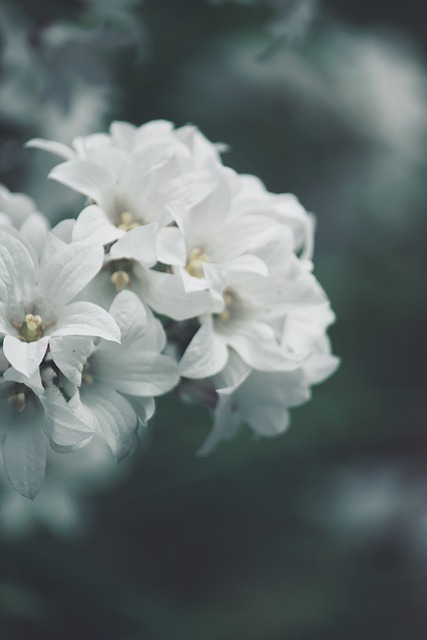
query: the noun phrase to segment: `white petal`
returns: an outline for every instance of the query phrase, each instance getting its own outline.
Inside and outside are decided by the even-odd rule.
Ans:
[[[150,223],[136,228],[129,231],[119,240],[112,246],[109,255],[112,260],[124,258],[135,260],[148,267],[153,266],[157,260],[157,250],[156,246],[157,240],[157,233],[158,225],[155,223]]]
[[[69,160],[53,168],[48,177],[53,179],[78,192],[90,198],[96,203],[100,203],[103,198],[107,197],[111,190],[112,181],[107,170],[100,166],[96,163],[89,160]]]
[[[28,387],[38,395],[38,396],[43,395],[44,391],[44,387],[43,387],[39,369],[34,372],[30,378],[26,376],[12,367],[9,367],[3,374],[3,379],[7,381],[11,381],[25,384]]]
[[[43,268],[46,263],[53,259],[56,254],[60,253],[67,247],[67,243],[59,237],[52,231],[48,234],[41,252],[40,259],[40,267]]]
[[[274,333],[271,327],[264,323],[258,322],[250,322],[240,325],[234,334],[227,334],[227,342],[250,367],[262,371],[290,371],[300,366],[306,355],[300,355],[287,352],[280,346],[275,338]]]
[[[119,391],[131,395],[158,395],[171,389],[179,380],[176,363],[169,357],[159,355],[156,351],[158,347],[157,323],[151,316],[149,325],[150,333],[146,335],[147,313],[141,301],[132,292],[124,291],[117,295],[110,309],[110,313],[116,321],[121,331],[122,339],[121,345],[101,343],[93,355],[94,363],[98,376]],[[154,327],[154,335],[150,334]]]
[[[110,132],[112,141],[114,145],[128,152],[132,150],[135,140],[135,135],[136,127],[130,123],[119,121],[114,121],[110,126]]]
[[[108,244],[124,236],[126,232],[120,229],[111,223],[102,209],[96,205],[90,205],[81,211],[75,223],[72,235],[73,241],[84,240],[89,240],[103,245]]]
[[[58,329],[51,336],[51,341],[58,337],[69,336],[88,336],[99,337],[116,342],[120,342],[120,331],[116,323],[109,313],[100,307],[90,302],[74,302],[67,305],[63,310]]]
[[[63,374],[76,386],[80,386],[81,382],[81,374],[83,366],[94,349],[93,340],[88,337],[83,337],[65,336],[63,337],[53,337],[50,342],[50,352],[53,360]]]
[[[21,419],[12,424],[6,435],[3,445],[3,455],[6,472],[11,483],[21,495],[32,500],[38,493],[44,477],[46,462],[46,441],[41,428],[41,419],[43,415],[42,410],[31,412],[30,416],[25,416],[27,409],[23,413]]]
[[[32,256],[24,244],[14,236],[13,232],[0,230],[0,301],[6,301],[12,298],[16,299],[22,296],[34,287],[35,279],[35,265]]]
[[[122,345],[102,345],[93,356],[95,370],[97,371],[97,378],[112,386],[119,392],[136,396],[156,396],[171,390],[179,381],[176,362],[169,357],[157,353],[147,352],[144,346],[139,346],[137,342],[127,349],[123,349]]]
[[[321,382],[333,374],[340,364],[340,360],[341,359],[331,354],[314,352],[308,359],[306,363],[304,363],[304,372],[307,377],[310,384],[316,384]]]
[[[212,320],[210,315],[195,335],[188,346],[179,364],[179,371],[181,376],[198,379],[208,377],[216,374],[224,368],[227,362],[228,356],[228,349],[222,340],[215,335],[212,328]]]
[[[173,178],[168,185],[168,203],[167,207],[173,219],[184,232],[185,236],[189,230],[187,218],[188,209],[200,202],[210,194],[217,185],[217,181],[216,177],[213,173],[205,171],[195,171]]]
[[[65,304],[74,298],[92,279],[101,269],[103,262],[103,250],[101,245],[87,242],[74,242],[65,247],[61,252],[53,256],[42,268],[39,276],[38,287],[41,293],[52,300],[59,306]]]
[[[51,233],[58,238],[67,244],[68,244],[72,241],[72,237],[73,231],[76,221],[75,219],[68,218],[63,220],[54,226]]]
[[[214,385],[219,394],[221,392],[231,393],[241,385],[251,372],[250,368],[233,349],[229,349],[229,354],[226,366],[220,373],[215,376],[214,381]]]
[[[280,373],[266,373],[254,372],[238,390],[234,401],[243,420],[249,424],[255,432],[263,436],[270,437],[275,436],[283,432],[288,428],[290,419],[288,408],[302,404],[310,398],[310,392],[300,369],[292,372]]]
[[[45,241],[49,232],[49,224],[46,218],[41,213],[33,212],[24,222],[19,230],[23,235],[34,247],[38,256],[40,255]]]
[[[82,423],[66,404],[51,401],[43,398],[42,403],[47,415],[48,419],[45,424],[45,432],[54,447],[60,449],[62,452],[75,450],[82,447],[90,441],[95,434],[95,430]]]
[[[122,458],[128,453],[135,441],[135,433],[137,426],[137,418],[135,413],[128,401],[111,388],[92,385],[81,391],[81,400],[94,414],[99,424],[100,429],[113,453],[118,460]]]
[[[169,265],[185,265],[186,251],[184,240],[180,228],[168,226],[159,230],[157,241],[158,260],[163,263]]]
[[[151,397],[130,397],[129,400],[137,416],[141,423],[145,426],[154,414],[155,410],[155,400]]]
[[[176,270],[179,274],[182,280],[184,288],[186,292],[200,291],[208,289],[208,284],[205,278],[201,277],[200,278],[191,276],[184,267],[177,267]]]
[[[213,451],[222,440],[230,439],[235,435],[239,428],[241,423],[241,416],[234,409],[232,401],[232,395],[221,395],[220,393],[214,416],[214,422],[212,430],[196,453],[199,455],[208,455]]]
[[[177,275],[159,272],[150,271],[146,280],[145,298],[148,305],[152,307],[155,311],[163,315],[169,316],[175,320],[183,320],[198,316],[210,310],[214,304],[210,294],[206,291],[186,292],[183,285],[181,278]]]
[[[64,144],[56,141],[52,141],[39,138],[34,138],[27,142],[24,146],[27,148],[33,148],[47,151],[52,153],[66,160],[71,159],[76,155],[73,150]]]
[[[49,336],[43,337],[36,341],[28,343],[20,340],[11,334],[5,336],[3,344],[3,348],[4,354],[12,366],[19,372],[30,378],[38,368],[46,352],[49,341]]]
[[[131,291],[125,290],[117,294],[109,310],[111,316],[113,317],[121,331],[123,345],[131,344],[144,337],[147,321],[147,312],[141,300]]]

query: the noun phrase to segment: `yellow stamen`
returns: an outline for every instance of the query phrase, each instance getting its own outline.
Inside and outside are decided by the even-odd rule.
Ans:
[[[220,320],[225,321],[230,319],[234,310],[238,304],[238,299],[234,293],[230,291],[226,290],[223,295],[224,303],[224,308],[222,312],[215,316]]]
[[[19,327],[19,337],[27,342],[31,342],[39,340],[44,334],[42,323],[42,318],[38,315],[28,314],[25,316],[25,320]],[[15,326],[17,324],[12,322]]]
[[[131,282],[131,277],[129,273],[123,270],[119,270],[114,272],[111,276],[111,282],[115,287],[117,292],[121,292],[124,288],[128,288]]]
[[[129,231],[138,227],[141,226],[140,223],[135,220],[131,212],[126,211],[119,214],[119,222],[117,225],[118,228],[124,231]]]
[[[207,257],[200,248],[194,248],[190,253],[187,262],[185,266],[186,271],[193,277],[202,278],[203,276],[203,271],[202,267],[203,263],[208,261]]]
[[[83,364],[82,376],[82,380],[85,384],[92,385],[94,381],[94,379],[92,375],[88,371],[90,367],[89,361],[86,361],[84,365]]]
[[[10,396],[7,401],[10,403],[14,403],[16,407],[16,409],[18,413],[22,413],[24,410],[26,406],[26,400],[24,392],[19,392],[18,394]]]

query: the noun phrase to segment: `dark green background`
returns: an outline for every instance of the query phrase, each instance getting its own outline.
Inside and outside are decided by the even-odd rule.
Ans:
[[[311,403],[293,411],[290,433],[275,440],[254,440],[247,430],[208,459],[192,455],[209,430],[209,415],[201,409],[184,406],[174,398],[160,401],[134,472],[122,487],[87,500],[94,522],[87,538],[66,542],[43,530],[26,541],[0,543],[0,637],[5,640],[90,638],[96,640],[424,640],[427,636],[427,541],[426,306],[427,154],[414,167],[401,210],[392,216],[388,212],[389,184],[378,187],[374,174],[366,188],[358,173],[377,151],[373,143],[322,107],[301,108],[273,83],[262,90],[219,55],[230,42],[252,42],[262,53],[268,45],[266,26],[273,14],[267,3],[252,7],[229,3],[213,6],[202,0],[150,0],[137,9],[148,35],[143,57],[137,63],[134,51],[124,50],[110,57],[112,75],[123,91],[110,116],[139,124],[158,117],[197,124],[210,139],[227,142],[232,148],[224,161],[240,171],[258,174],[272,191],[294,191],[318,219],[315,273],[330,297],[338,320],[330,332],[334,351],[343,361],[335,376],[315,390]],[[425,13],[421,3],[337,1],[322,2],[320,15],[303,43],[295,45],[306,63],[316,68],[317,50],[328,29],[344,25],[356,34],[374,30],[410,44],[422,66],[426,64]],[[18,2],[35,26],[60,18],[77,20],[82,2]],[[383,477],[396,478],[387,498],[393,505],[389,514],[381,519],[382,502],[363,515]],[[362,479],[356,501],[344,490],[351,473]],[[1,123],[2,140],[30,137],[31,131],[15,131]],[[22,168],[14,168],[3,177],[8,186],[18,189]],[[258,64],[268,66],[288,51],[280,46]],[[344,165],[350,189],[343,192],[337,176]],[[378,206],[380,188],[384,188],[384,209]],[[335,513],[344,503],[348,519]]]

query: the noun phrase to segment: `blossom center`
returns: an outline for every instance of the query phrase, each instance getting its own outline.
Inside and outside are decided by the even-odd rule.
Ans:
[[[82,373],[82,382],[88,385],[92,385],[94,381],[93,375],[89,372],[90,368],[90,364],[88,359],[84,364],[83,366]]]
[[[203,270],[203,263],[208,261],[207,255],[199,248],[194,248],[190,253],[187,262],[185,266],[186,271],[192,276],[195,277],[200,278],[204,277]]]
[[[142,225],[135,219],[132,213],[128,211],[123,211],[125,212],[120,213],[118,217],[119,221],[117,225],[118,228],[124,231],[129,231],[138,227]]]
[[[235,292],[229,289],[226,289],[223,294],[224,304],[224,308],[222,312],[215,315],[216,319],[223,321],[227,321],[235,317],[239,309],[241,309],[242,305],[241,301]]]
[[[26,405],[26,397],[24,392],[22,391],[8,397],[7,402],[9,403],[13,403],[15,406],[16,410],[18,413],[22,413],[25,409]]]
[[[37,404],[37,400],[31,389],[30,389],[25,385],[21,383],[14,383],[9,389],[5,397],[7,403],[13,406],[13,408],[18,414],[22,414],[28,406],[29,399],[33,404]]]
[[[110,279],[115,288],[117,292],[119,292],[126,288],[130,286],[132,282],[132,278],[131,274],[133,266],[131,260],[127,259],[123,259],[121,260],[117,260],[111,261],[110,265],[111,275]]]
[[[42,318],[38,315],[26,314],[24,322],[16,327],[19,329],[19,338],[27,342],[33,342],[38,340],[44,335],[44,331],[42,323]],[[15,327],[17,323],[13,323]]]

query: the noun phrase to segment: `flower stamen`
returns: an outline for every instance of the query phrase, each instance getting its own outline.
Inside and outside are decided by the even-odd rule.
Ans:
[[[202,265],[203,263],[208,261],[207,255],[199,248],[194,248],[190,253],[187,262],[185,266],[186,271],[192,276],[198,278],[204,277]]]
[[[15,395],[11,395],[7,400],[8,403],[14,403],[17,411],[18,413],[22,413],[25,409],[26,405],[26,399],[25,394],[24,392],[20,392]]]
[[[141,226],[140,223],[136,221],[131,212],[126,211],[119,214],[119,222],[117,225],[118,228],[124,231],[129,231],[138,227]]]
[[[123,270],[119,270],[112,273],[111,277],[111,281],[115,288],[117,292],[119,292],[128,287],[131,283],[131,277],[129,273]]]
[[[224,308],[222,312],[214,315],[217,319],[223,321],[227,321],[231,319],[235,314],[236,310],[241,306],[241,302],[236,294],[233,291],[226,289],[223,294],[224,304]]]
[[[94,381],[94,380],[93,376],[89,373],[90,364],[87,360],[83,366],[82,375],[82,382],[88,385],[92,385]]]
[[[19,329],[19,338],[27,342],[33,342],[38,340],[44,335],[44,331],[42,323],[42,318],[38,315],[26,314],[24,322],[20,325],[14,321],[12,321],[13,326]]]

